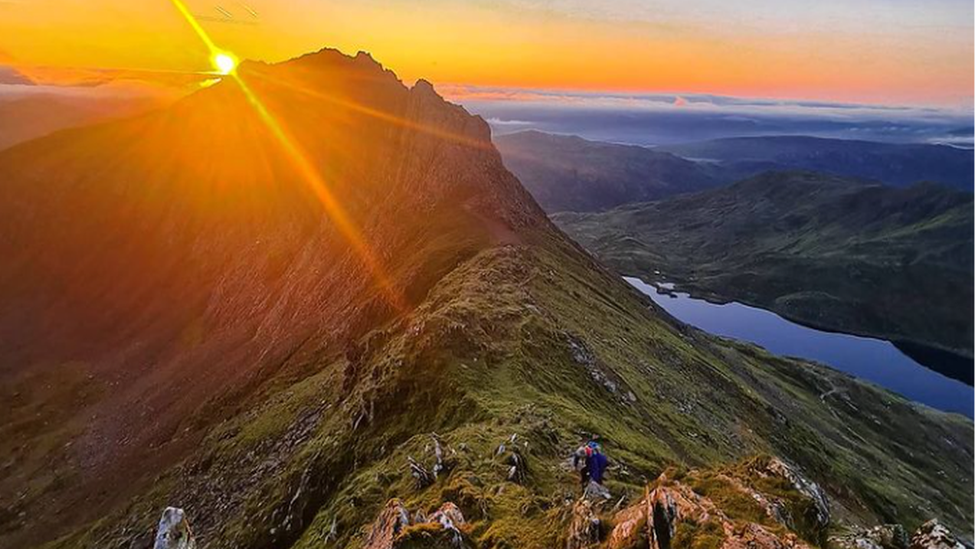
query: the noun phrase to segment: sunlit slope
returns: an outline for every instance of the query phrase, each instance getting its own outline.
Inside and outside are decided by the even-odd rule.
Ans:
[[[774,358],[754,348],[713,339],[675,323],[559,233],[500,162],[484,122],[443,101],[423,82],[409,89],[369,58],[326,51],[277,66],[244,64],[239,71],[260,106],[229,82],[201,91],[166,111],[119,123],[62,133],[0,153],[0,252],[10,260],[0,264],[0,456],[0,546],[147,547],[163,506],[185,507],[199,541],[207,547],[306,547],[362,545],[364,530],[391,496],[429,511],[448,499],[463,507],[481,547],[553,547],[566,531],[565,497],[575,494],[576,480],[564,461],[586,433],[599,433],[617,464],[611,474],[613,495],[639,498],[646,482],[671,465],[718,464],[763,451],[793,460],[828,490],[838,524],[900,520],[910,527],[936,515],[971,538],[972,422],[925,409],[821,367]],[[406,466],[408,456],[429,463],[432,432],[457,452],[450,470],[429,487],[417,488]],[[508,480],[509,466],[492,455],[515,434],[528,469],[520,484]]]

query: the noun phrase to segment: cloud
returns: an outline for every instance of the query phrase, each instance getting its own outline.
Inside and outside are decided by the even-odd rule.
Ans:
[[[437,86],[447,95],[471,111],[484,117],[492,127],[501,132],[532,128],[545,132],[578,135],[590,139],[644,145],[657,145],[736,136],[801,135],[907,143],[938,142],[966,146],[972,142],[973,128],[972,111],[908,106],[880,105],[741,97],[686,93],[668,93],[634,94],[610,92],[605,93],[556,90],[529,90],[464,86]]]
[[[131,95],[168,95],[173,96],[186,93],[198,88],[206,81],[213,78],[213,73],[205,72],[127,69],[26,66],[0,65],[0,87],[5,95],[16,93],[29,93],[31,88],[35,88],[35,92],[83,95],[101,94],[106,95],[116,94]]]
[[[468,105],[515,103],[568,107],[634,110],[639,111],[673,111],[675,106],[691,111],[733,114],[737,116],[761,115],[827,117],[858,119],[918,118],[927,117],[938,119],[972,116],[972,108],[962,109],[870,104],[728,96],[694,93],[634,93],[510,88],[441,84],[436,88],[446,98]]]

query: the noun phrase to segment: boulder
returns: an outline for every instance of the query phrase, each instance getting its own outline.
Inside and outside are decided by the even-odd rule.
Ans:
[[[196,549],[196,543],[183,508],[167,507],[162,514],[158,526],[153,549]]]
[[[936,519],[932,519],[921,526],[912,537],[910,541],[909,549],[966,549],[965,545],[953,535],[951,531]]]

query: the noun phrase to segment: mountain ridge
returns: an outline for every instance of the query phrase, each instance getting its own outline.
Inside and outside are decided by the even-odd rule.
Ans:
[[[577,136],[549,134],[533,130],[495,136],[494,141],[505,161],[507,167],[514,172],[547,212],[603,210],[630,202],[656,199],[671,195],[700,190],[719,184],[720,180],[707,168],[674,155],[639,146],[614,144],[586,140]]]
[[[779,358],[750,345],[713,338],[670,318],[557,230],[492,148],[486,123],[441,100],[423,83],[408,89],[374,62],[325,51],[296,64],[242,64],[238,75],[282,129],[275,133],[231,78],[158,113],[84,129],[70,130],[0,152],[0,251],[12,259],[0,266],[0,341],[0,398],[0,449],[7,457],[0,482],[0,543],[18,546],[149,547],[162,509],[184,507],[201,545],[249,548],[365,545],[367,529],[392,496],[428,513],[454,502],[473,523],[471,538],[484,547],[550,547],[564,540],[579,479],[564,463],[583,440],[597,434],[614,462],[607,485],[615,496],[637,501],[649,482],[674,465],[719,465],[764,452],[784,456],[825,487],[839,526],[898,520],[912,527],[936,516],[971,538],[972,422],[933,411],[819,365]],[[395,305],[378,279],[376,265],[403,302]],[[319,181],[336,201],[323,201]],[[438,458],[433,447],[456,449]]]
[[[895,186],[906,186],[920,181],[933,180],[958,190],[973,192],[974,152],[945,145],[921,143],[884,143],[851,139],[836,139],[797,135],[762,137],[734,137],[677,145],[667,145],[656,148],[682,156],[715,162],[739,179],[753,176],[763,171],[802,170],[823,172],[841,176],[869,179]]]

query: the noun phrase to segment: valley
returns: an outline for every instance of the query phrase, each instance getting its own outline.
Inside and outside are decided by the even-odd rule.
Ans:
[[[679,290],[717,302],[736,301],[769,309],[789,319],[818,328],[868,336],[948,351],[966,358],[948,363],[954,368],[938,367],[943,374],[972,384],[972,195],[927,184],[897,189],[808,172],[771,172],[724,188],[658,202],[628,205],[600,214],[557,214],[552,217],[563,230],[621,273],[675,282]]]

